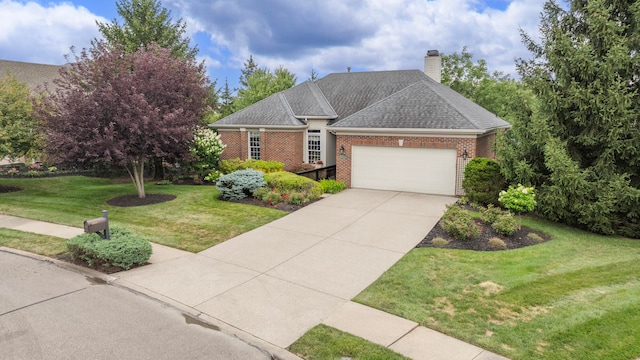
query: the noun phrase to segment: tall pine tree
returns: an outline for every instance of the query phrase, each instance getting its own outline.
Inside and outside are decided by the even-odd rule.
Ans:
[[[501,138],[498,150],[508,177],[514,181],[536,185],[539,189],[538,208],[541,213],[551,219],[583,227],[598,233],[623,235],[640,238],[640,40],[640,2],[619,0],[573,0],[562,6],[554,1],[546,2],[541,18],[541,40],[538,44],[528,34],[523,34],[523,41],[533,55],[532,59],[519,61],[517,65],[523,80],[534,92],[538,98],[538,107],[531,118],[518,120],[506,135]]]

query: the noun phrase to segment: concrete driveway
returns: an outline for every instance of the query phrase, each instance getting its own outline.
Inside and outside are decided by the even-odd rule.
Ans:
[[[346,303],[369,285],[423,239],[440,218],[447,205],[457,200],[452,197],[385,191],[349,189],[315,203],[273,222],[196,254],[177,251],[156,258],[151,265],[117,274],[115,283],[147,292],[152,296],[179,303],[200,311],[202,318],[225,323],[282,348],[286,348],[311,328],[337,311]]]
[[[91,277],[69,270],[56,265],[53,261],[34,259],[35,255],[21,256],[18,251],[0,248],[0,334],[0,358],[5,359],[238,359],[272,359],[267,352],[220,331],[214,327],[174,308],[140,294],[107,284],[102,274],[96,273],[97,277]]]

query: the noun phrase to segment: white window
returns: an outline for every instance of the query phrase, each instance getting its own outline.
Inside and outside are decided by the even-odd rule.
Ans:
[[[249,131],[248,135],[249,147],[249,158],[257,160],[261,159],[260,158],[260,131]]]
[[[307,129],[307,141],[308,163],[315,163],[321,160],[321,131],[318,129]]]

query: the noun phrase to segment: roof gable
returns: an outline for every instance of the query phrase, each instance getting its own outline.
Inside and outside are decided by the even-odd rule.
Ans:
[[[240,126],[247,127],[268,126],[304,127],[305,123],[296,118],[283,93],[281,92],[270,96],[237,112],[229,115],[211,125],[214,127],[236,127]]]
[[[385,128],[408,129],[427,129],[478,130],[482,131],[509,126],[505,121],[447,87],[425,76],[423,79],[393,94],[382,100],[330,125],[335,128]]]
[[[336,113],[317,85],[311,81],[305,81],[305,82],[284,91],[283,92],[293,112],[297,118],[322,118],[333,119],[337,117]]]

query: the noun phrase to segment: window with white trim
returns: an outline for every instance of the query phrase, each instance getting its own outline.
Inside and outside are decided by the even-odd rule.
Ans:
[[[321,131],[318,129],[307,129],[307,141],[308,163],[315,163],[321,160]]]
[[[260,160],[260,131],[249,131],[248,135],[249,149],[249,158],[257,160]]]

